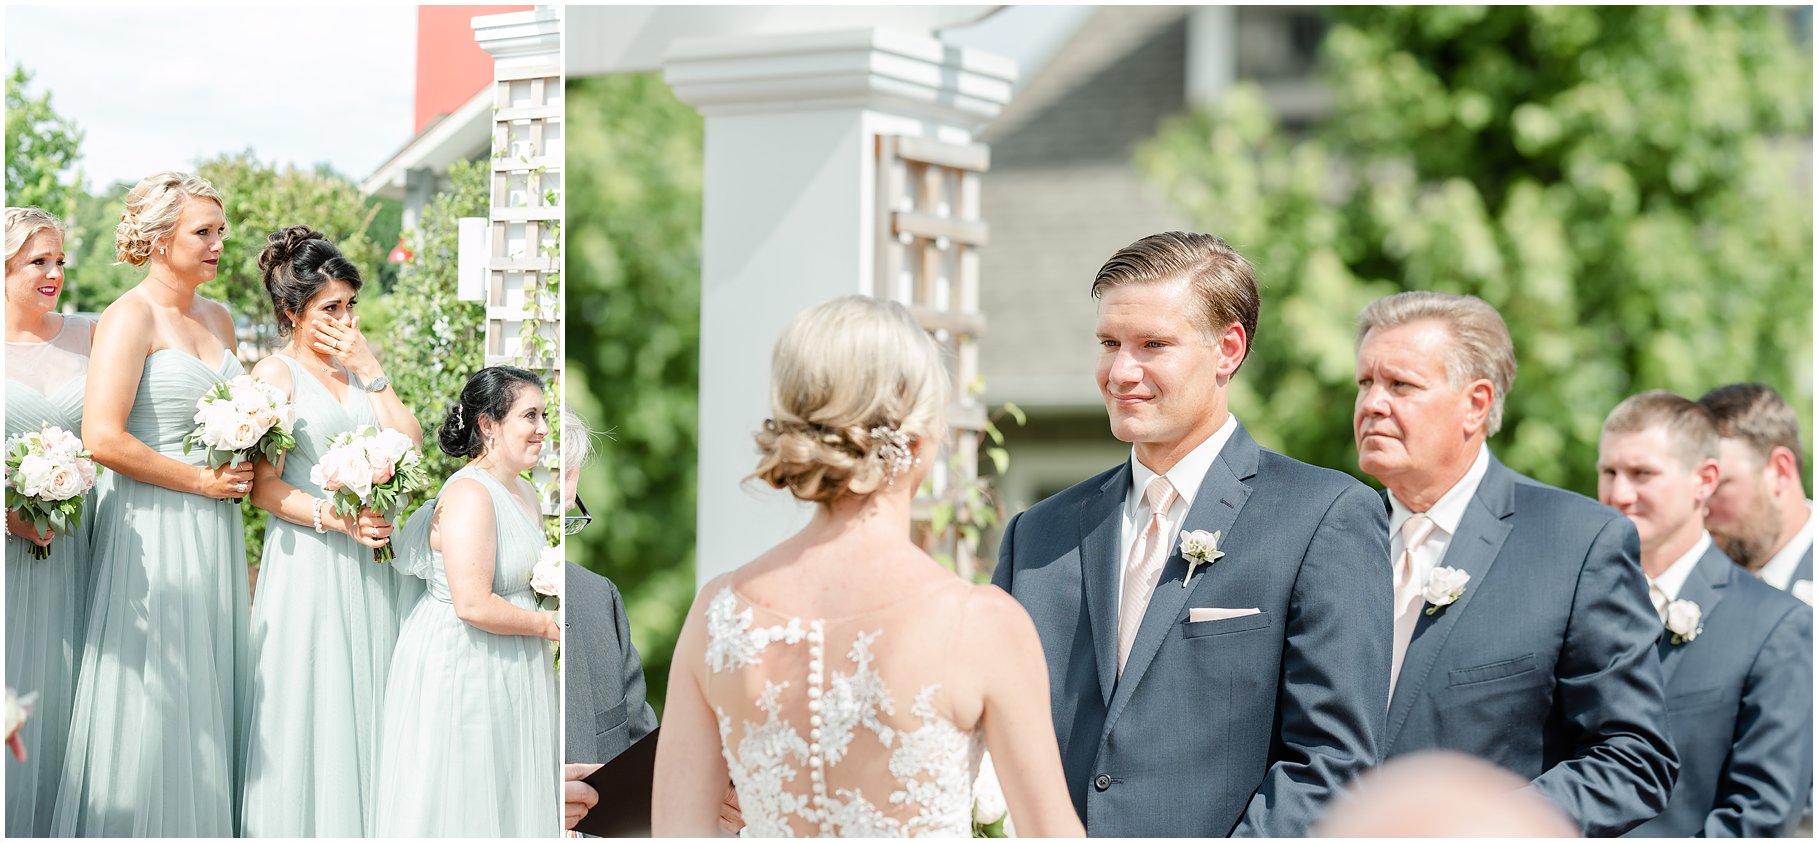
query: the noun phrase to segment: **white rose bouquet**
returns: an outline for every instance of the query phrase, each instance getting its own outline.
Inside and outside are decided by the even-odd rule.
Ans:
[[[533,568],[530,584],[537,597],[537,605],[541,608],[546,600],[553,600],[559,609],[564,579],[564,561],[563,548],[559,546],[544,548],[538,562]]]
[[[78,437],[60,428],[44,424],[39,431],[26,432],[9,438],[6,443],[7,480],[5,506],[31,522],[40,533],[64,533],[80,526],[84,495],[94,486],[98,470],[90,453],[84,449]],[[32,543],[28,551],[32,558],[41,560],[49,557],[48,547]]]
[[[196,426],[184,439],[183,447],[185,455],[199,445],[203,448],[208,467],[235,466],[258,455],[275,464],[283,453],[294,448],[296,443],[291,431],[294,421],[293,406],[278,389],[262,379],[249,375],[241,375],[210,389],[197,401]]]
[[[1004,793],[989,752],[983,754],[973,789],[974,800],[973,809],[972,838],[1006,838],[1015,836],[1014,827],[1011,822]]]
[[[369,425],[330,437],[328,450],[311,470],[310,481],[332,495],[333,510],[347,519],[357,518],[361,509],[372,509],[392,521],[405,495],[426,485],[427,479],[422,457],[408,436],[394,429],[379,430]],[[374,562],[386,562],[396,557],[390,541],[373,550]]]

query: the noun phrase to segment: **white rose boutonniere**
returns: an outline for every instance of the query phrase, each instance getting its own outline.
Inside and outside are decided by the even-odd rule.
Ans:
[[[1428,605],[1424,614],[1433,615],[1441,608],[1455,602],[1462,596],[1470,579],[1470,573],[1456,568],[1440,566],[1431,571],[1423,588],[1423,597]]]
[[[1701,609],[1694,601],[1678,599],[1667,604],[1665,623],[1667,630],[1672,634],[1671,643],[1677,645],[1691,642],[1699,635],[1702,629]]]
[[[1222,537],[1222,531],[1209,532],[1201,530],[1189,531],[1182,530],[1180,534],[1180,552],[1188,567],[1183,583],[1183,588],[1187,587],[1196,568],[1201,565],[1210,565],[1226,554],[1218,548],[1218,543]]]

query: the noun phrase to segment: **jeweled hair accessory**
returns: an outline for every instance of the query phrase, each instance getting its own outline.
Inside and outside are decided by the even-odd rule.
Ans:
[[[457,402],[455,409],[455,431],[459,431],[464,428],[463,409],[463,405]]]
[[[893,485],[897,476],[907,471],[917,460],[911,446],[912,442],[911,437],[895,427],[878,426],[870,429],[870,437],[880,443],[875,452],[878,458],[885,463],[887,485]]]

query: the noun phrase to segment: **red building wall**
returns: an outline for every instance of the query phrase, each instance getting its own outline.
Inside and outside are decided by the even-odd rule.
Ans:
[[[475,5],[471,6],[422,6],[418,7],[414,131],[419,133],[439,116],[450,113],[469,100],[493,79],[492,59],[474,40],[471,19],[483,15],[532,10],[532,5]]]

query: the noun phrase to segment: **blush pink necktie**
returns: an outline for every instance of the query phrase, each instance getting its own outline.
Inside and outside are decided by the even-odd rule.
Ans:
[[[1156,476],[1149,481],[1145,489],[1144,497],[1152,512],[1146,527],[1133,544],[1124,570],[1118,620],[1118,673],[1120,677],[1172,544],[1164,530],[1166,514],[1176,497],[1176,490],[1165,476]]]
[[[1434,533],[1437,525],[1426,515],[1417,514],[1408,518],[1399,531],[1405,547],[1397,559],[1394,590],[1395,607],[1390,684],[1391,697],[1415,626],[1420,616],[1419,607],[1424,584],[1416,581],[1412,554]]]

